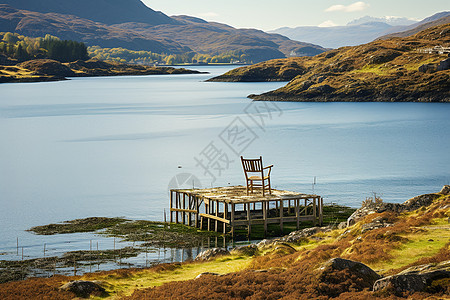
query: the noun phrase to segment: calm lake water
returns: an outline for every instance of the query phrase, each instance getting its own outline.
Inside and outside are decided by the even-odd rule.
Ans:
[[[247,157],[263,157],[265,164],[274,164],[272,179],[274,188],[321,194],[326,201],[356,207],[374,192],[388,202],[402,202],[416,195],[439,191],[442,186],[450,183],[450,104],[395,103],[253,103],[245,97],[252,93],[259,93],[281,87],[285,83],[210,83],[203,80],[227,71],[230,67],[195,67],[212,74],[79,78],[61,82],[0,85],[0,253],[0,259],[16,259],[16,237],[25,249],[27,257],[39,257],[45,242],[49,252],[86,249],[91,239],[101,240],[101,248],[111,247],[112,240],[86,234],[78,234],[67,236],[39,237],[24,231],[33,226],[92,216],[123,216],[134,219],[162,220],[164,208],[168,207],[168,184],[179,173],[193,174],[198,179],[193,183],[197,187],[204,187],[245,184],[239,158],[240,153]]]

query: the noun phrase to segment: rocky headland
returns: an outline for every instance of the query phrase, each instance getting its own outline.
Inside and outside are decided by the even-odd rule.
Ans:
[[[158,67],[142,65],[125,64],[114,62],[108,62],[91,59],[87,61],[79,61],[67,63],[63,63],[49,59],[37,59],[15,64],[8,60],[8,64],[0,65],[0,83],[25,82],[37,82],[65,80],[69,77],[85,77],[108,76],[139,75],[185,74],[200,74],[201,72],[182,68],[164,67]]]
[[[435,26],[408,37],[379,40],[363,45],[336,49],[311,57],[304,57],[273,60],[232,70],[208,81],[290,81],[287,85],[279,89],[258,95],[248,95],[252,100],[315,102],[341,101],[350,102],[450,102],[450,24]]]

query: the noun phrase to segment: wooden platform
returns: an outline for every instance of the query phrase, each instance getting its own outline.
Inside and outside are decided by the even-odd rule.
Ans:
[[[295,222],[298,229],[300,222],[311,221],[316,225],[322,225],[323,217],[323,198],[319,196],[288,191],[272,189],[272,194],[263,197],[261,191],[257,190],[252,194],[247,195],[246,188],[242,186],[232,186],[207,189],[174,189],[170,191],[170,222],[182,223],[187,225],[218,232],[229,233],[234,237],[236,226],[247,226],[248,234],[251,235],[252,225],[262,224],[266,234],[268,224],[278,224],[283,232],[283,223],[290,222]]]

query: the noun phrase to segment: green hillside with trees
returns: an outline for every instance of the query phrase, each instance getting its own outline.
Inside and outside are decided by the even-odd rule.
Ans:
[[[88,53],[90,57],[100,60],[114,61],[123,63],[142,64],[165,64],[169,65],[180,64],[213,63],[252,63],[249,56],[242,51],[231,51],[225,52],[215,55],[191,52],[187,52],[182,54],[161,54],[148,51],[136,51],[123,48],[104,48],[97,46],[88,47]]]
[[[79,60],[84,60],[89,59],[86,45],[84,43],[68,40],[61,40],[58,38],[47,34],[45,37],[32,38],[21,35],[17,33],[6,32],[0,32],[0,53],[10,58],[15,59],[20,62],[32,59],[40,59],[47,58],[56,60],[62,62],[69,62]]]

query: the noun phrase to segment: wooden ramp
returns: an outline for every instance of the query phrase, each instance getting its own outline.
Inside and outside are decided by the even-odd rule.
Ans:
[[[322,225],[323,217],[323,200],[321,196],[272,189],[272,194],[263,196],[261,191],[257,190],[252,194],[247,195],[246,187],[240,186],[231,186],[206,189],[171,189],[170,194],[170,222],[180,223],[211,231],[235,234],[237,226],[247,226],[249,236],[251,235],[252,225],[264,224],[264,232],[267,233],[268,224],[278,224],[283,232],[283,223],[295,222],[298,229],[302,221],[312,221],[314,225]]]

